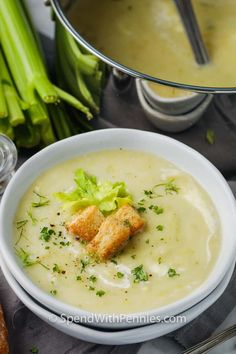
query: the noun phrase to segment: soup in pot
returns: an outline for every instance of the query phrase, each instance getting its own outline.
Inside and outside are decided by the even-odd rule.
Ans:
[[[79,33],[97,49],[114,60],[136,70],[152,76],[171,81],[202,86],[225,87],[236,87],[236,79],[235,62],[236,56],[236,0],[192,0],[193,4],[203,37],[210,56],[210,64],[199,66],[195,60],[183,26],[173,0],[77,0],[71,8],[68,14],[70,20]]]

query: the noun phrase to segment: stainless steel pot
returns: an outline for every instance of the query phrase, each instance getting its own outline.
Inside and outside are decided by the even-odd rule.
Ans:
[[[47,5],[51,5],[57,17],[63,25],[79,43],[85,47],[89,51],[98,57],[113,68],[133,77],[155,82],[161,84],[178,88],[197,92],[208,93],[236,93],[236,87],[207,87],[192,85],[183,84],[160,79],[132,69],[125,66],[118,62],[117,62],[103,54],[103,53],[99,51],[88,42],[83,37],[73,26],[67,16],[68,11],[72,5],[76,0],[44,0]],[[124,78],[124,74],[122,77]]]

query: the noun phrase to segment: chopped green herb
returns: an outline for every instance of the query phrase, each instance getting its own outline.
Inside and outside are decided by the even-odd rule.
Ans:
[[[95,287],[89,286],[89,290],[94,291],[95,289]]]
[[[152,190],[144,190],[144,194],[150,198],[152,198],[153,192]]]
[[[100,290],[96,292],[96,295],[100,297],[103,297],[101,296],[105,295],[105,291],[101,290]]]
[[[57,294],[57,290],[51,290],[50,293],[51,294],[55,296]]]
[[[141,199],[138,203],[138,205],[142,205],[140,206],[144,205],[145,201],[145,199]]]
[[[162,257],[159,257],[158,260],[158,264],[161,264],[162,262]]]
[[[168,276],[171,277],[179,276],[180,274],[177,273],[175,269],[171,268],[168,270]]]
[[[82,259],[80,260],[81,266],[81,273],[85,271],[86,266],[89,265],[90,261],[89,259]]]
[[[47,250],[50,249],[50,246],[45,246],[46,251]]]
[[[89,282],[90,280],[93,284],[94,283],[97,281],[97,277],[93,275],[92,274],[89,278]]]
[[[28,220],[27,219],[25,220],[17,221],[16,223],[16,227],[17,229],[21,229],[27,224]]]
[[[148,238],[145,242],[146,244],[150,244],[148,243],[150,242]]]
[[[162,241],[164,241],[164,238],[159,239]]]
[[[62,246],[68,246],[72,243],[68,241],[67,242],[61,241],[60,244]]]
[[[34,259],[31,259],[31,255],[22,248],[18,249],[15,249],[17,255],[21,260],[23,264],[24,267],[28,267],[34,265],[38,263],[38,261]]]
[[[61,273],[61,269],[59,268],[58,264],[54,264],[53,268],[53,272],[57,272],[59,275]]]
[[[116,276],[118,276],[116,277],[120,279],[124,277],[124,273],[120,272],[117,272]]]
[[[31,220],[33,225],[35,225],[37,222],[38,221],[37,218],[34,217],[32,212],[30,211],[28,211],[27,214]]]
[[[35,346],[33,346],[30,350],[31,353],[38,354],[39,353],[39,349]]]
[[[144,213],[146,210],[146,208],[144,207],[138,207],[137,210],[139,213]]]
[[[16,242],[15,241],[15,245],[19,245],[18,244],[20,241],[23,235],[24,230],[23,226],[20,230],[20,234]]]
[[[206,135],[206,139],[209,144],[212,145],[215,143],[215,132],[213,130],[209,129],[208,128]]]
[[[163,213],[164,211],[164,209],[156,205],[152,205],[148,207],[150,208],[149,209],[156,213],[158,215]]]
[[[137,258],[136,257],[135,253],[134,255],[131,255],[132,260],[133,259]]]
[[[40,207],[49,205],[50,201],[46,197],[41,195],[35,191],[32,192],[38,197],[38,201],[37,202],[33,202],[31,203],[32,207],[37,208],[35,207]]]
[[[148,281],[148,273],[144,271],[143,266],[142,264],[138,266],[131,271],[131,272],[134,277],[134,283],[139,283],[141,281]]]
[[[129,227],[130,229],[131,225],[131,224],[129,220],[127,219],[125,219],[124,222],[124,226]]]
[[[47,228],[49,227],[43,227],[40,232],[40,239],[46,242],[50,242],[49,241],[51,237],[51,236],[56,234],[54,230],[52,229]]]
[[[27,267],[32,266],[38,264],[45,268],[45,269],[49,270],[50,269],[39,260],[37,259],[31,259],[32,256],[22,248],[19,249],[15,249],[16,255],[20,258],[22,262],[24,267]]]
[[[82,278],[79,274],[77,277],[76,275],[76,280],[78,281],[82,280]]]
[[[42,263],[43,262],[37,261],[39,262],[36,262],[44,268],[48,270],[50,270],[50,268]]]
[[[180,188],[175,184],[174,183],[174,178],[170,178],[172,179],[169,179],[169,181],[155,185],[154,188],[155,189],[159,187],[164,187],[166,195],[167,194],[174,194],[174,193],[178,194],[180,190]]]
[[[110,261],[116,265],[119,263],[114,259],[110,259],[112,260]]]
[[[163,231],[164,227],[163,225],[157,225],[156,227],[157,231]]]
[[[18,244],[20,241],[22,237],[24,232],[24,228],[28,221],[27,219],[25,220],[21,220],[16,222],[16,226],[17,230],[20,230],[20,234],[18,239],[15,244],[15,245],[19,245]]]

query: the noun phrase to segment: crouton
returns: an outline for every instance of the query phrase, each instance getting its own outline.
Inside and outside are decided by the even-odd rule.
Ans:
[[[144,221],[133,207],[129,205],[124,205],[123,207],[119,208],[117,212],[116,213],[116,217],[118,218],[125,223],[129,224],[131,236],[135,234],[138,231],[144,226]]]
[[[0,353],[3,354],[8,354],[9,352],[9,348],[7,339],[8,335],[8,333],[4,319],[3,313],[1,305],[0,306]]]
[[[88,242],[92,240],[98,232],[101,225],[105,219],[103,215],[100,211],[96,206],[90,206],[85,209],[79,214],[76,217],[72,222],[67,225],[67,228],[69,232],[77,236],[82,240]]]
[[[127,242],[131,236],[135,234],[138,230],[142,228],[144,224],[144,221],[134,209],[130,205],[126,205],[121,207],[117,212],[107,217],[101,226],[98,233],[88,245],[87,248],[88,252],[96,255],[99,259],[104,260],[108,259],[124,247]]]

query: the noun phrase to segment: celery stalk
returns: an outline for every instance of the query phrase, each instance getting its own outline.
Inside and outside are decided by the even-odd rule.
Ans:
[[[0,119],[5,118],[8,116],[8,112],[5,96],[3,88],[3,84],[0,76]]]
[[[13,140],[14,138],[14,133],[13,129],[10,124],[7,118],[3,119],[0,119],[0,133],[3,134],[7,135],[9,138]]]
[[[70,64],[71,65],[77,67],[80,71],[82,73],[86,75],[94,75],[95,73],[98,68],[99,63],[99,59],[96,57],[92,55],[88,54],[82,54],[76,42],[70,33],[66,31],[59,21],[57,21],[56,28],[57,35],[60,40],[61,44],[65,49],[67,54],[67,58]]]
[[[53,122],[54,128],[59,139],[63,139],[68,137],[72,135],[72,132],[70,128],[69,121],[69,120],[65,112],[63,107],[53,106],[51,105],[49,108],[51,117]]]
[[[40,98],[36,97],[35,100],[36,101],[34,105],[30,106],[28,110],[27,111],[33,125],[41,125],[45,123],[49,118],[48,115],[44,102],[41,101]]]
[[[90,112],[91,111],[78,100],[73,96],[66,92],[55,86],[55,89],[59,97],[70,105],[84,113],[87,117],[88,119],[92,119],[93,116],[92,115]]]
[[[0,1],[0,35],[3,49],[7,58],[13,77],[18,76],[15,72],[20,71],[22,78],[26,80],[24,83],[26,87],[32,90],[36,89],[41,97],[46,102],[57,102],[58,98],[57,94],[53,86],[48,79],[45,67],[41,57],[40,52],[30,25],[19,1],[13,0],[9,0],[5,1]],[[14,50],[14,55],[12,59],[10,59],[11,55],[8,50],[10,45]]]
[[[13,130],[15,131],[16,143],[18,147],[31,148],[36,146],[40,143],[41,137],[40,131],[40,127],[32,124],[29,117],[26,117],[26,120],[27,124],[18,126]]]
[[[56,38],[58,63],[60,67],[60,70],[58,70],[58,75],[63,77],[74,96],[77,96],[96,113],[100,110],[95,101],[86,84],[82,74],[80,68],[77,64],[77,58],[73,56],[67,42],[66,42],[70,37],[64,35],[65,30],[60,24],[56,30]],[[96,76],[96,71],[93,76],[87,76],[92,78]],[[67,54],[67,56],[64,55],[65,51]]]
[[[56,141],[56,137],[55,136],[52,127],[51,122],[49,119],[43,123],[40,128],[41,135],[43,143],[46,145],[48,145],[54,143]]]
[[[3,49],[7,59],[10,69],[20,93],[24,100],[31,104],[35,104],[35,91],[45,103],[58,103],[59,100],[58,91],[48,78],[46,70],[35,35],[22,6],[20,1],[12,0],[5,1],[0,1],[0,35]],[[60,89],[60,97],[68,102],[68,95]],[[82,104],[75,103],[75,99],[70,100],[79,107],[83,109]]]
[[[0,92],[0,101],[1,99],[1,95],[4,94],[6,102],[9,118],[10,123],[13,127],[24,123],[25,121],[24,113],[22,111],[22,106],[28,106],[23,102],[21,101],[18,95],[11,78],[9,72],[2,54],[0,50],[0,73],[2,81],[2,87],[3,93],[1,94]]]

